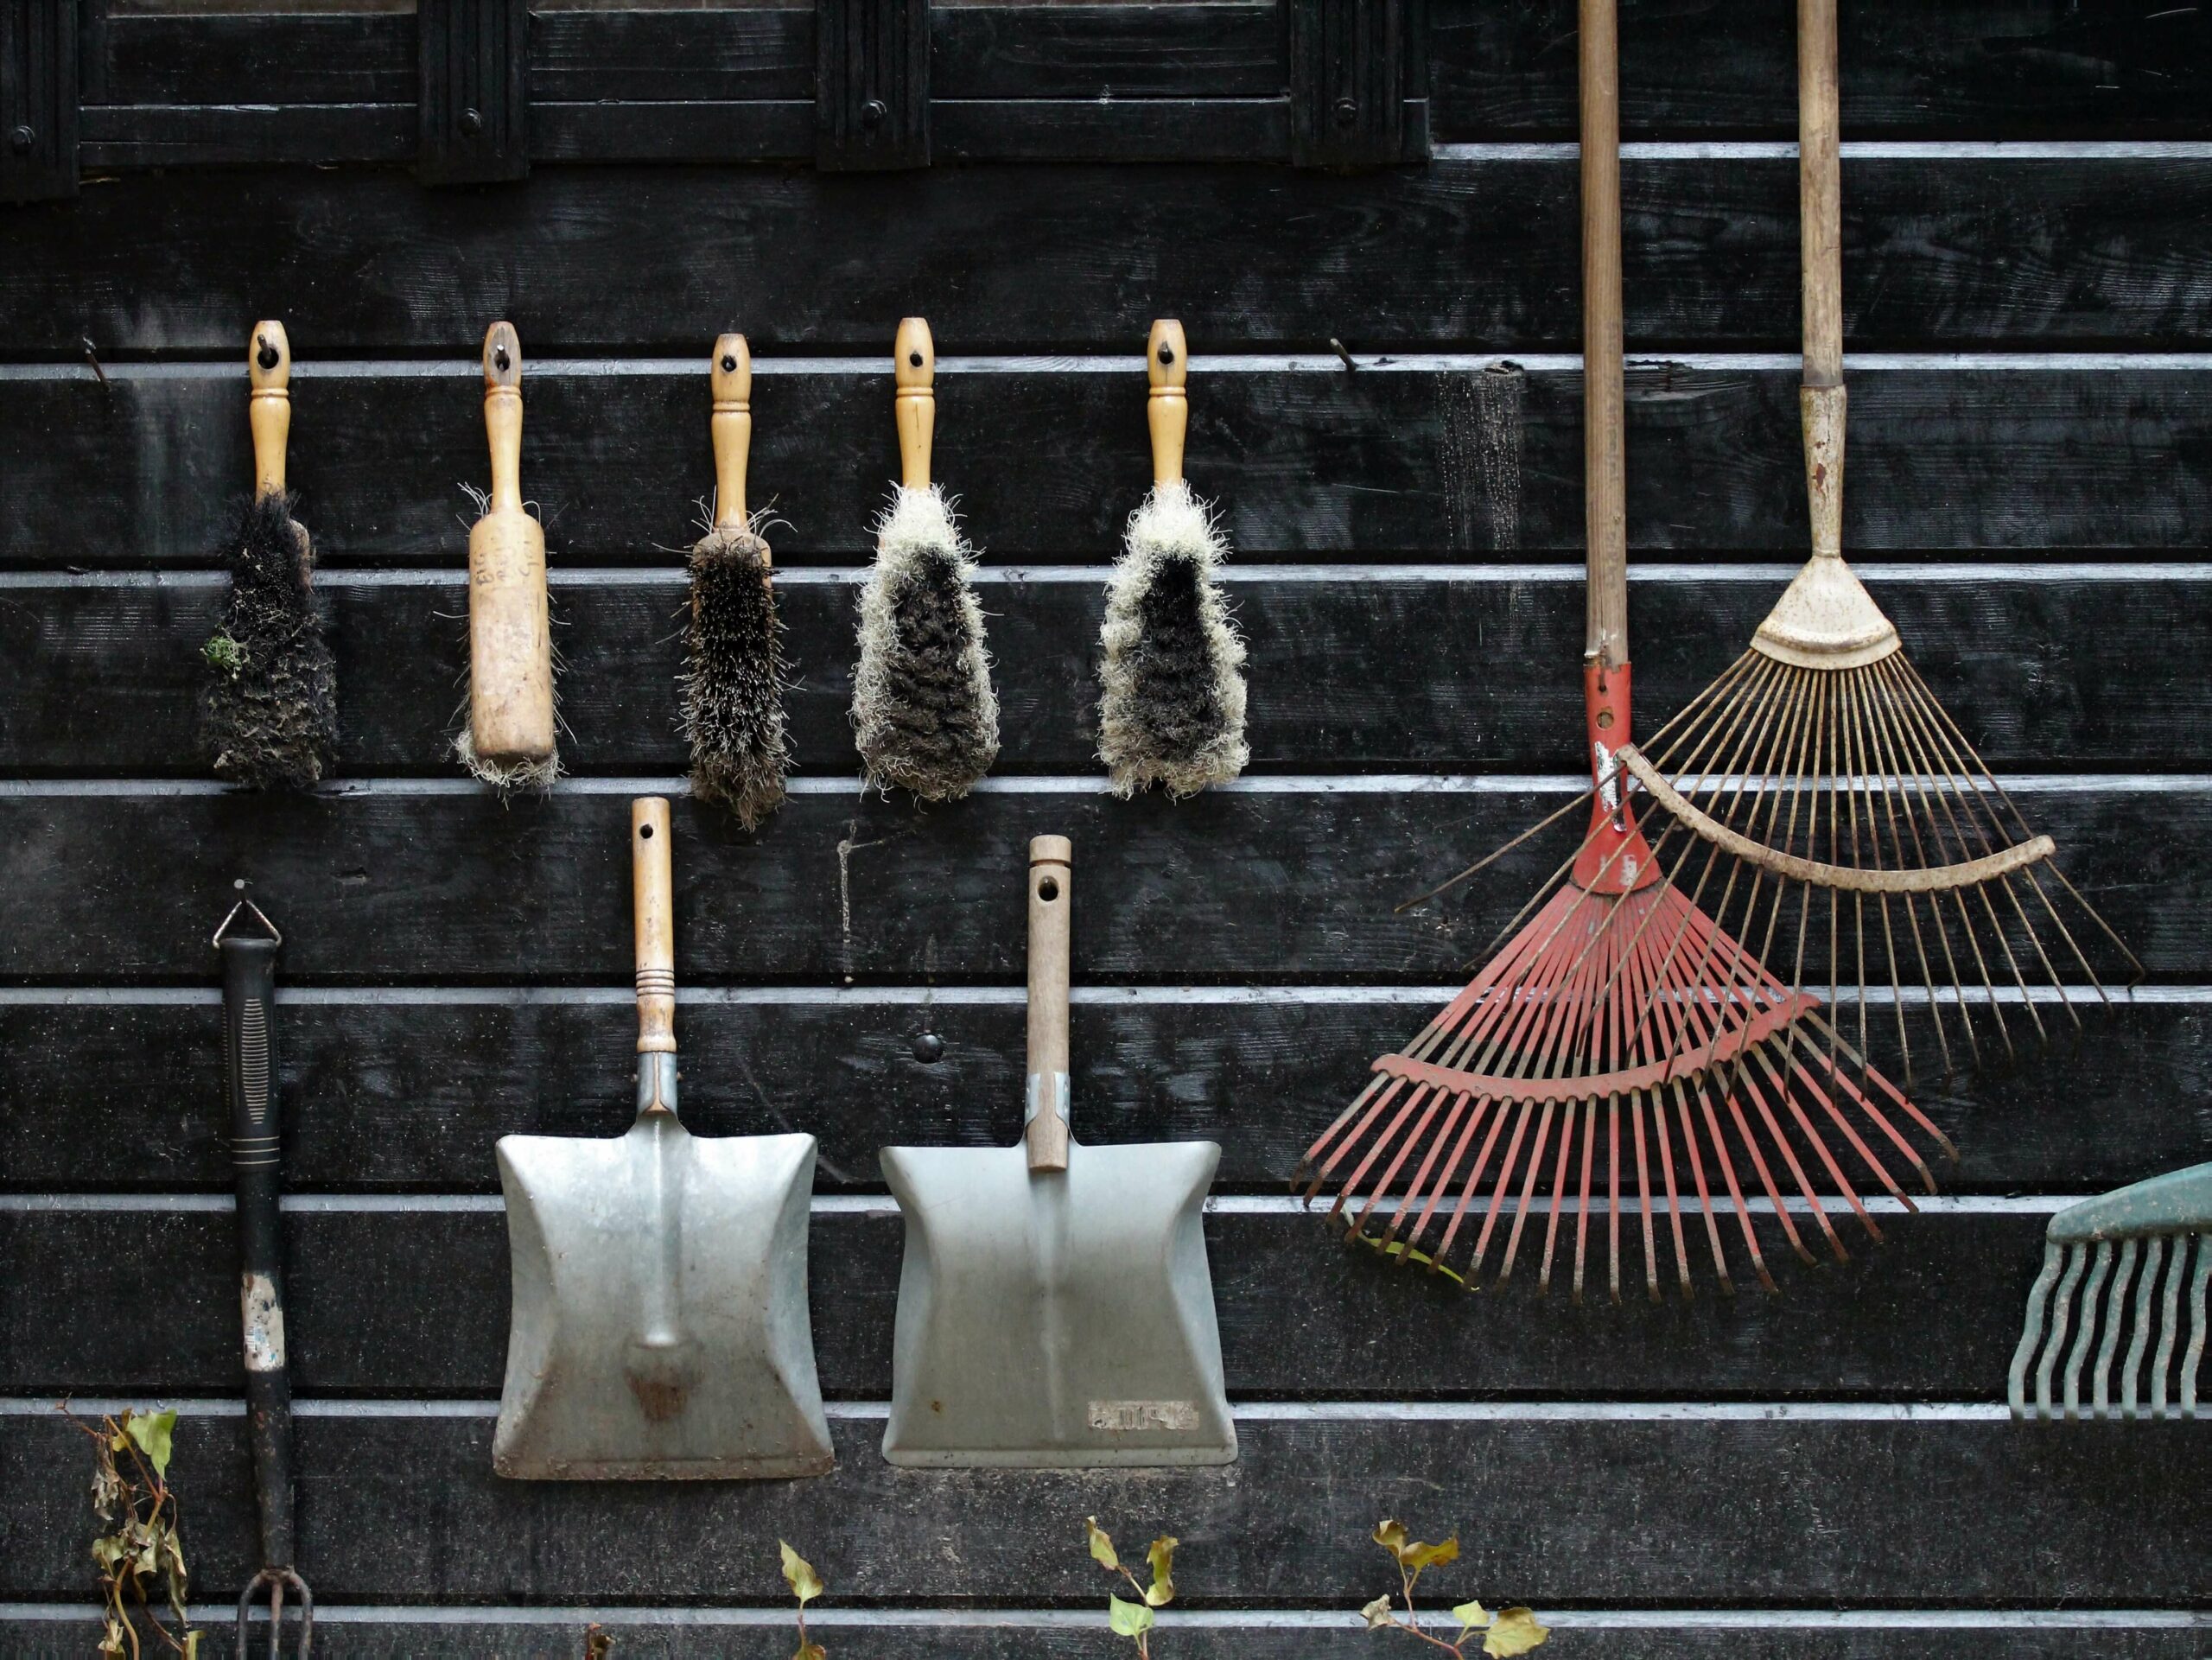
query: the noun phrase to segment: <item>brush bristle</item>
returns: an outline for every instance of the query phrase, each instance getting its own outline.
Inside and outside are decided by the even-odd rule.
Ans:
[[[859,648],[852,716],[868,781],[879,788],[902,787],[927,800],[963,797],[987,773],[999,750],[998,706],[990,677],[982,608],[973,590],[974,561],[939,491],[900,489],[880,525],[878,557],[861,597]]]
[[[690,558],[692,607],[682,690],[681,720],[690,753],[693,795],[726,806],[749,831],[784,803],[790,757],[782,695],[785,679],[778,616],[769,582],[769,549],[760,537],[747,531],[715,531],[696,544]]]
[[[334,762],[337,739],[334,664],[308,584],[312,550],[306,531],[291,518],[289,498],[270,493],[251,501],[226,546],[231,582],[219,631],[207,645],[209,677],[202,695],[202,737],[214,773],[226,780],[259,789],[277,786],[305,789],[317,783]]]
[[[1102,643],[1099,754],[1116,793],[1126,797],[1157,784],[1177,798],[1237,777],[1247,762],[1245,682],[1241,670],[1247,653],[1214,578],[1227,550],[1205,506],[1178,482],[1158,487],[1133,516],[1109,590]]]

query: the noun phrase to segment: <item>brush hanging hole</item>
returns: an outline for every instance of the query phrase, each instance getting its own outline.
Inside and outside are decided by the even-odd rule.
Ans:
[[[726,372],[734,372],[737,366],[734,354],[725,353],[721,359],[721,367]]]
[[[1172,364],[1175,359],[1174,349],[1172,345],[1163,343],[1159,347],[1157,353],[1158,359],[1163,366]]]
[[[923,367],[924,359],[922,354],[918,351],[910,352],[909,358],[910,366],[916,368]]]
[[[259,341],[257,359],[259,366],[264,371],[273,371],[281,361],[280,354],[272,344],[264,338]]]
[[[1059,896],[1059,887],[1055,878],[1047,875],[1039,881],[1037,891],[1040,900],[1047,903],[1056,900]]]
[[[642,840],[651,841],[654,833],[653,825],[646,824],[640,827],[639,834]]]
[[[494,364],[500,372],[505,372],[510,366],[510,354],[503,345],[494,349]]]

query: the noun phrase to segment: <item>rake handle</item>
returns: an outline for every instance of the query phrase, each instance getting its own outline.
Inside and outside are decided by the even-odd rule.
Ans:
[[[1187,380],[1187,344],[1180,321],[1162,318],[1153,323],[1147,345],[1148,391],[1147,416],[1155,486],[1181,481],[1184,476],[1184,456],[1188,419]]]
[[[1815,555],[1840,556],[1842,543],[1842,487],[1846,419],[1840,257],[1840,80],[1836,0],[1798,0],[1798,33],[1802,364],[1801,409],[1812,549]]]
[[[934,425],[934,352],[932,337],[925,319],[911,317],[902,320],[894,340],[894,412],[901,459],[902,485],[909,490],[925,490],[930,487]]]
[[[286,490],[287,450],[291,414],[289,386],[292,362],[287,334],[281,322],[264,320],[256,324],[249,344],[248,367],[251,387],[249,420],[254,454],[257,496],[283,495]]]
[[[1024,1132],[1029,1167],[1032,1173],[1066,1170],[1070,1148],[1069,995],[1071,928],[1071,841],[1061,836],[1039,836],[1031,840],[1028,882],[1027,1116]]]
[[[743,335],[731,332],[717,338],[710,363],[711,410],[710,433],[715,464],[716,481],[715,529],[721,531],[742,531],[748,528],[747,491],[753,420],[750,410],[752,361],[747,344]]]
[[[675,1110],[675,970],[671,814],[667,798],[650,797],[633,799],[631,811],[636,1000],[639,1017],[639,1110],[642,1113]]]
[[[1621,231],[1618,142],[1618,65],[1615,0],[1580,0],[1579,21],[1585,410],[1586,527],[1587,554],[1586,658],[1611,670],[1628,663]]]

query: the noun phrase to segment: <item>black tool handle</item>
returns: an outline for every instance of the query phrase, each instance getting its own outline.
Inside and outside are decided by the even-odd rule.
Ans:
[[[289,1377],[286,1368],[282,1248],[278,1201],[282,1169],[276,1093],[277,1064],[273,999],[277,941],[274,938],[234,937],[226,932],[219,943],[224,974],[224,1037],[241,1272],[241,1301],[248,1423],[261,1516],[263,1565],[286,1569],[293,1564],[294,1536]]]

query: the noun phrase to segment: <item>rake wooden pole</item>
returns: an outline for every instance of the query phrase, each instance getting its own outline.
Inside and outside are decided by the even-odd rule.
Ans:
[[[1581,1298],[1599,1225],[1610,1294],[1622,1297],[1624,1224],[1653,1301],[1670,1277],[1687,1297],[1706,1258],[1723,1290],[1732,1290],[1732,1234],[1762,1284],[1773,1288],[1755,1217],[1768,1217],[1800,1258],[1815,1260],[1796,1219],[1807,1214],[1833,1256],[1847,1255],[1828,1207],[1847,1206],[1878,1238],[1856,1186],[1868,1183],[1910,1206],[1889,1164],[1902,1159],[1931,1191],[1934,1181],[1907,1129],[1948,1148],[1940,1132],[1834,1034],[1815,999],[1783,985],[1702,907],[1712,870],[1692,868],[1698,843],[1670,824],[1656,845],[1638,828],[1617,756],[1631,738],[1627,607],[1616,35],[1613,0],[1582,0],[1580,20],[1587,573],[1584,738],[1593,778],[1587,834],[1506,931],[1510,941],[1403,1052],[1378,1059],[1369,1084],[1300,1161],[1307,1199],[1334,1187],[1330,1214],[1352,1238],[1480,1285],[1496,1250],[1495,1286],[1508,1283],[1524,1242],[1540,1228],[1539,1289],[1548,1289],[1560,1253],[1571,1248],[1573,1294]]]

